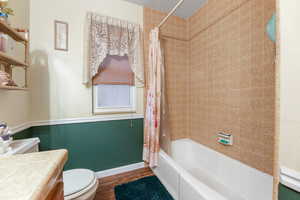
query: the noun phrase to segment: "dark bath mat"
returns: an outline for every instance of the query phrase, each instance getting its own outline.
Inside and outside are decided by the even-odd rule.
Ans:
[[[115,187],[115,190],[116,200],[174,200],[156,176],[151,176],[149,177],[143,178],[136,181],[125,184],[120,185]]]

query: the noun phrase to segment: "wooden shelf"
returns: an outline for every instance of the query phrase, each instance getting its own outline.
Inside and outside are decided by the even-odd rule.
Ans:
[[[11,65],[21,67],[26,67],[24,68],[29,67],[27,66],[29,65],[24,62],[19,61],[16,59],[10,56],[9,56],[2,52],[0,52],[0,61]]]
[[[8,35],[14,39],[14,40],[19,42],[23,42],[27,43],[28,41],[28,40],[14,29],[8,25],[4,22],[0,20],[0,32],[4,33]]]
[[[28,88],[25,88],[13,86],[0,86],[0,90],[28,90]]]
[[[6,86],[0,86],[0,90],[20,90],[18,91],[24,90],[22,91],[28,90],[27,86],[28,78],[28,70],[29,64],[28,66],[29,54],[29,40],[27,39],[21,34],[4,22],[0,20],[0,33],[3,33],[8,35],[17,42],[24,44],[25,50],[25,61],[21,61],[13,57],[8,55],[4,52],[0,52],[0,64],[4,64],[4,71],[9,74],[11,79],[13,79],[12,67],[20,67],[24,68],[25,72],[25,82],[24,87]],[[2,66],[1,69],[2,71]]]

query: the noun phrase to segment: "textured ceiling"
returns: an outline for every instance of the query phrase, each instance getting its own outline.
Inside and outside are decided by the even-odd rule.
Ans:
[[[157,10],[164,12],[168,12],[175,6],[178,1],[179,0],[124,0],[126,1],[134,3]],[[186,19],[193,15],[207,0],[185,0],[183,4],[176,10],[175,15]]]

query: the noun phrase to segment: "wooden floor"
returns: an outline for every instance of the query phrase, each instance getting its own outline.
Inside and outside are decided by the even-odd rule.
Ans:
[[[154,175],[150,168],[144,168],[142,169],[141,169],[125,173],[100,179],[99,180],[99,187],[96,195],[95,200],[115,200],[114,189],[115,186],[137,180],[141,178]]]

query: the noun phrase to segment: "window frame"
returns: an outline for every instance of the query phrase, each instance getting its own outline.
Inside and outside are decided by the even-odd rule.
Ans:
[[[137,87],[134,85],[130,86],[130,99],[132,103],[132,106],[128,107],[98,107],[97,104],[98,102],[97,87],[96,85],[93,85],[93,113],[94,115],[109,114],[121,114],[132,113],[136,113],[137,111]]]

